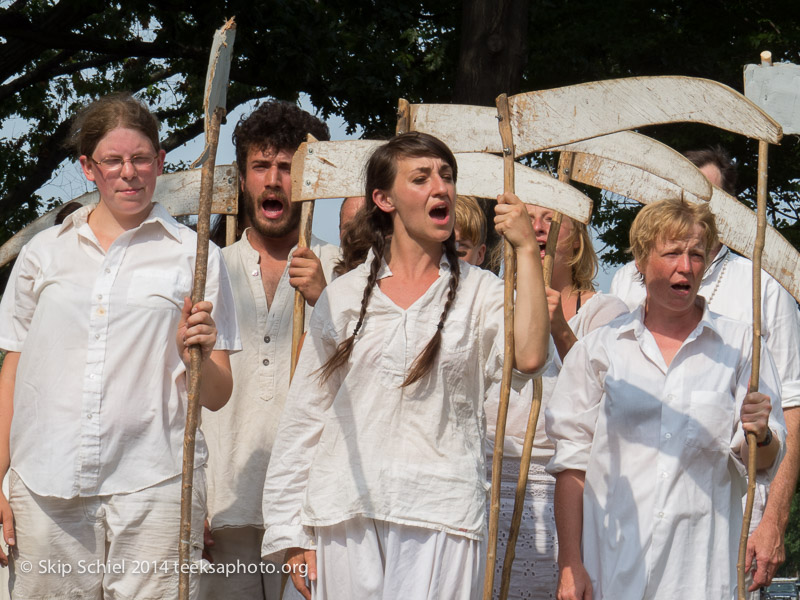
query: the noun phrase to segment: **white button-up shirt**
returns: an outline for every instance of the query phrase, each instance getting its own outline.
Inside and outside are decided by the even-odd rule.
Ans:
[[[750,376],[752,329],[747,325],[706,311],[667,367],[654,338],[643,322],[643,307],[580,339],[567,356],[546,414],[547,430],[557,447],[547,470],[554,473],[569,469],[584,471],[582,555],[594,588],[594,598],[625,600],[691,598],[731,599],[737,583],[735,566],[742,518],[741,498],[746,490],[746,470],[737,452],[744,438],[739,414]],[[778,395],[779,377],[768,352],[762,352],[760,389],[774,400],[769,424],[782,449],[770,471],[775,472],[781,457],[786,433]]]
[[[36,494],[66,498],[123,493],[144,489],[181,473],[187,397],[186,369],[178,353],[176,335],[184,297],[191,295],[196,249],[196,232],[177,223],[162,206],[155,203],[148,218],[139,226],[121,234],[105,253],[86,221],[94,205],[76,211],[61,224],[36,235],[20,253],[0,305],[0,348],[21,353],[16,376],[10,446],[12,468]],[[212,314],[218,330],[216,349],[236,350],[240,347],[230,286],[218,247],[211,245],[205,298],[215,305]],[[202,432],[197,433],[195,465],[204,465],[207,454]]]
[[[233,288],[240,334],[242,339],[243,351],[231,356],[234,384],[232,396],[227,404],[217,412],[204,410],[202,424],[209,450],[207,475],[208,483],[208,518],[212,530],[223,527],[263,526],[261,506],[265,475],[289,385],[293,310],[295,291],[289,283],[288,266],[292,256],[291,252],[276,290],[271,307],[267,305],[258,253],[250,244],[246,232],[238,242],[222,250]],[[320,259],[327,282],[332,280],[332,270],[339,255],[339,248],[312,237],[310,248]],[[306,325],[313,309],[306,305]]]
[[[282,550],[291,547],[314,548],[314,540],[305,526],[328,526],[359,516],[444,531],[473,539],[482,539],[487,485],[485,478],[483,398],[488,385],[501,377],[503,358],[503,284],[492,273],[461,263],[461,280],[455,300],[443,328],[441,350],[429,376],[405,388],[400,387],[415,359],[434,335],[448,292],[451,268],[443,256],[438,279],[406,310],[399,308],[376,285],[349,361],[321,386],[316,372],[355,328],[372,258],[371,253],[366,263],[329,284],[316,306],[280,425],[264,487],[265,535],[261,553],[267,560],[282,560]],[[515,372],[514,385],[518,390],[530,377]],[[385,262],[378,273],[378,279],[391,275]]]
[[[780,377],[782,405],[784,409],[800,406],[800,312],[794,299],[772,276],[762,270],[762,338],[774,361]],[[724,245],[705,273],[698,293],[707,299],[710,311],[747,323],[752,323],[752,263],[749,259],[734,254]],[[644,301],[646,293],[634,263],[632,262],[620,268],[613,278],[610,292],[623,299],[632,310]]]

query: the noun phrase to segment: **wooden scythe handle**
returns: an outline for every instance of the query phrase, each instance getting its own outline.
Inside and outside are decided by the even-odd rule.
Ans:
[[[290,381],[293,376],[296,368],[300,344],[304,332],[305,320],[305,299],[300,291],[296,289],[294,297],[293,320],[290,368]],[[297,248],[308,248],[312,233],[314,201],[310,200],[302,203]],[[299,157],[298,163],[293,160],[292,169],[292,198],[300,197],[300,190],[302,185],[303,169],[306,153],[306,144],[318,141],[313,135],[308,134],[306,143],[302,144],[296,153]]]
[[[179,599],[184,600],[189,598],[189,573],[191,557],[191,525],[193,477],[196,433],[199,417],[199,398],[202,354],[200,346],[194,344],[190,349],[190,364],[188,376],[188,397],[187,414],[183,448],[179,558],[181,567],[179,577]],[[209,130],[209,154],[202,166],[201,183],[197,229],[197,246],[192,297],[193,305],[203,300],[205,293],[209,247],[209,234],[215,163],[221,123],[226,110],[218,106],[212,114]]]
[[[515,549],[520,529],[530,467],[533,444],[542,402],[543,389],[541,377],[536,377],[534,381],[532,401],[524,440],[517,485],[515,491],[515,500],[501,577],[500,600],[506,600],[510,591],[511,571],[515,555]],[[554,258],[563,215],[559,212],[554,212],[548,235],[546,246],[546,252],[543,264],[543,273],[545,286],[551,286]],[[574,154],[567,152],[562,152],[559,161],[558,175],[561,182],[569,183]]]
[[[409,102],[401,97],[398,101],[398,107],[397,116],[398,118],[396,126],[396,136],[410,131],[410,114],[411,108]]]
[[[761,297],[761,272],[762,256],[765,243],[766,221],[767,165],[769,143],[759,140],[757,203],[757,227],[753,258],[752,296],[753,300],[753,317],[752,368],[748,392],[758,392],[760,372],[762,304]],[[741,531],[737,565],[737,595],[739,600],[747,600],[745,564],[747,544],[755,497],[757,441],[754,433],[747,433],[748,457],[747,471],[748,481],[746,501]]]
[[[508,240],[504,240],[504,356],[501,387],[495,438],[492,471],[490,510],[486,565],[483,596],[484,600],[491,600],[493,588],[497,546],[501,474],[503,454],[503,443],[505,435],[512,371],[514,360],[514,293],[516,274],[516,255],[513,247]],[[499,127],[504,149],[504,192],[513,194],[515,190],[514,170],[515,166],[515,158],[508,100],[506,94],[501,94],[496,101],[498,111]]]

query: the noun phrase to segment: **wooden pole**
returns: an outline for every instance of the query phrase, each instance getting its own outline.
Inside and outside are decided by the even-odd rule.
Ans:
[[[761,346],[762,311],[761,286],[761,269],[766,230],[766,211],[768,168],[768,156],[769,144],[765,141],[759,141],[757,193],[757,225],[752,262],[753,271],[752,282],[753,321],[752,366],[748,392],[757,392],[759,387]],[[747,595],[745,566],[747,546],[755,496],[756,479],[757,443],[755,434],[747,433],[748,456],[747,467],[748,485],[741,532],[737,564],[737,599],[746,600]],[[762,66],[772,66],[772,57],[770,51],[763,51],[760,56]]]
[[[305,320],[305,298],[299,290],[295,290],[294,298],[290,377],[293,378],[297,363],[299,346],[304,332]],[[310,200],[302,203],[297,248],[308,248],[312,233],[314,201]],[[297,163],[293,160],[292,167],[292,197],[300,198],[300,187],[302,183],[303,164],[306,154],[305,148],[302,144],[296,153],[299,159]],[[313,135],[307,134],[307,144],[318,141]]]
[[[515,501],[503,565],[499,599],[507,600],[510,589],[512,564],[515,558],[515,550],[520,530],[532,454],[533,444],[542,402],[543,386],[541,376],[534,379],[532,402],[524,440],[517,485],[515,491]],[[551,222],[546,245],[546,250],[543,266],[544,285],[549,287],[551,284],[554,260],[563,214],[555,211]],[[558,175],[561,182],[569,183],[573,159],[573,154],[568,152],[562,152],[559,161]]]
[[[762,256],[765,243],[768,143],[759,140],[757,202],[757,229],[753,257],[752,297],[753,301],[753,333],[752,368],[748,392],[757,392],[759,387],[761,344],[761,270]],[[757,443],[755,433],[747,432],[748,456],[747,467],[748,479],[747,494],[740,539],[737,567],[738,585],[738,600],[745,600],[747,596],[745,567],[747,546],[755,496]]]
[[[180,571],[179,578],[179,599],[185,600],[189,599],[189,578],[191,566],[191,526],[193,477],[196,433],[199,417],[199,398],[202,355],[200,345],[192,345],[190,349],[190,364],[188,376],[188,399],[186,425],[183,446],[180,537],[179,552]],[[209,155],[202,167],[201,184],[197,230],[197,246],[192,298],[193,305],[204,300],[207,271],[211,205],[213,192],[214,170],[221,122],[225,114],[225,108],[217,107],[212,114],[209,130]]]
[[[505,435],[512,371],[514,360],[514,294],[516,274],[516,255],[513,247],[507,239],[504,242],[504,359],[493,456],[489,527],[487,549],[487,559],[484,583],[483,600],[491,600],[492,596],[497,547],[501,474],[503,454],[503,443]],[[515,193],[515,181],[514,177],[515,157],[507,94],[501,94],[496,101],[498,111],[499,129],[503,144],[504,166],[504,193]]]
[[[410,131],[410,112],[411,108],[409,102],[401,97],[398,101],[397,121],[396,128],[396,136]]]

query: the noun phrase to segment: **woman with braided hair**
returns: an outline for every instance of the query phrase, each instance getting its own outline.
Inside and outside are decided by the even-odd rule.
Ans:
[[[459,262],[453,233],[457,167],[454,156],[440,140],[418,132],[398,136],[374,152],[366,168],[367,208],[360,213],[359,236],[370,240],[364,263],[333,282],[318,300],[284,411],[265,484],[263,558],[291,566],[293,583],[307,599],[312,597],[306,575],[317,599],[362,598],[474,598],[482,586],[485,495],[483,398],[487,387],[501,375],[503,356],[503,284],[492,274]],[[523,204],[511,194],[500,196],[495,226],[517,248],[518,262],[514,385],[518,388],[547,363],[549,328],[538,246]]]

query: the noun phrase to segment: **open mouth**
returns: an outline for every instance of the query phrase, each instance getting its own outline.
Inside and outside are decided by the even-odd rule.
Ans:
[[[681,294],[688,294],[691,289],[691,285],[687,283],[679,283],[671,285],[671,288],[677,292]]]
[[[442,203],[434,207],[429,213],[433,221],[439,224],[446,224],[449,219],[449,208],[447,204]]]
[[[284,210],[284,205],[281,200],[272,198],[267,198],[262,201],[261,206],[262,210],[267,218],[272,219],[279,219]]]

